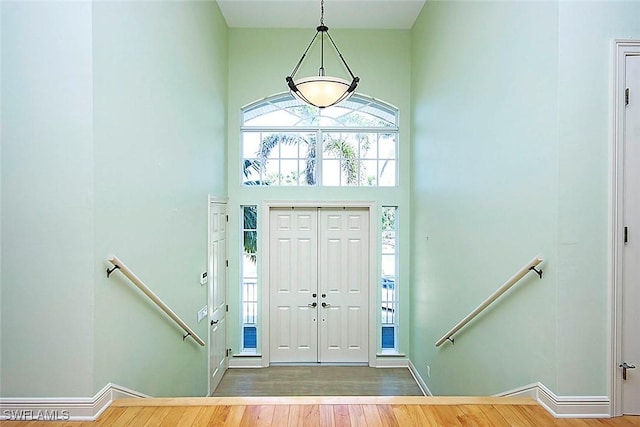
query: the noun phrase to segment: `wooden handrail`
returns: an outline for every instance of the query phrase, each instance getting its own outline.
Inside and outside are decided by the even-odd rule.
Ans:
[[[524,266],[515,274],[510,278],[498,289],[475,309],[459,322],[435,343],[436,347],[438,347],[448,340],[453,341],[452,336],[462,328],[498,298],[506,292],[530,271],[534,271],[542,277],[542,271],[534,268],[542,262],[543,262],[543,258],[539,255],[532,259],[529,263]]]
[[[205,346],[205,342],[169,307],[123,263],[116,256],[111,256],[108,260],[114,265],[113,269],[107,271],[107,277],[116,269],[118,269],[160,308],[183,329],[186,333],[183,339],[190,335],[200,346]]]

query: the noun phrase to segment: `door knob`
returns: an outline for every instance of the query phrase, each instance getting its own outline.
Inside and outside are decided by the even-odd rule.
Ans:
[[[314,308],[317,306],[317,303],[315,302],[311,303],[309,303],[308,306]]]
[[[634,369],[637,367],[634,365],[630,365],[625,362],[624,362],[618,366],[623,369],[623,380],[626,380],[627,378],[627,370],[630,369]]]
[[[325,308],[331,307],[331,304],[325,303],[327,302],[322,302],[322,307]]]

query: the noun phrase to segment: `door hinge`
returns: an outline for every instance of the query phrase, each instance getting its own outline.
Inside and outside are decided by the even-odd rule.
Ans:
[[[229,262],[230,261],[226,260],[226,267],[229,267]]]
[[[628,106],[630,103],[630,90],[631,89],[627,88],[625,90],[625,106]]]
[[[230,221],[229,220],[229,216],[227,214],[226,216],[226,222]]]
[[[624,235],[623,240],[625,244],[628,243],[629,239],[629,237],[628,226],[625,226],[624,229]]]
[[[229,348],[227,349],[226,350],[226,357],[230,357],[229,356],[231,352],[231,349]]]
[[[226,312],[230,311],[229,310],[229,308],[228,303],[225,307]]]

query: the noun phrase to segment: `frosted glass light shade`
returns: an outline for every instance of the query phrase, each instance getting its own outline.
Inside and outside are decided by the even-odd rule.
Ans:
[[[357,79],[352,83],[340,78],[327,76],[313,76],[294,81],[295,89],[291,87],[291,93],[302,101],[314,106],[321,108],[332,106],[350,97],[354,90],[357,83]]]

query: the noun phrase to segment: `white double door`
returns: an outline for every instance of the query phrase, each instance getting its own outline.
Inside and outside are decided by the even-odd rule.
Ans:
[[[269,341],[271,363],[368,363],[369,323],[369,210],[365,208],[271,208],[269,216],[269,314],[270,318]]]

